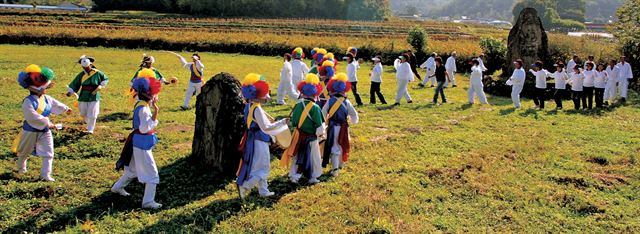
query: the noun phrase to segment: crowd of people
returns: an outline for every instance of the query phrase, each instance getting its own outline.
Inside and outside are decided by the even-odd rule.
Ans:
[[[330,174],[336,177],[349,158],[350,149],[349,134],[349,124],[359,123],[358,113],[355,108],[363,105],[358,89],[358,72],[360,65],[357,48],[349,47],[346,52],[346,73],[337,73],[338,61],[333,53],[321,48],[310,50],[310,68],[303,61],[306,55],[301,47],[283,55],[283,65],[277,90],[276,104],[284,106],[286,97],[295,102],[290,117],[276,121],[261,107],[271,99],[269,86],[264,76],[252,73],[245,76],[241,83],[242,95],[246,101],[244,112],[245,132],[239,147],[242,153],[236,181],[240,197],[244,199],[256,186],[260,196],[267,197],[275,195],[268,188],[267,178],[270,172],[270,146],[277,135],[290,131],[289,125],[295,130],[279,164],[289,168],[289,178],[292,183],[298,183],[303,176],[311,184],[318,183],[324,167],[331,165]],[[160,180],[152,151],[158,141],[154,130],[158,124],[158,97],[162,84],[177,83],[177,77],[167,80],[153,65],[155,58],[145,54],[139,67],[131,80],[130,96],[136,100],[133,110],[132,132],[127,138],[120,157],[116,163],[116,170],[125,170],[120,179],[113,184],[111,191],[122,196],[130,196],[125,187],[136,178],[145,185],[142,208],[158,209],[163,206],[155,201],[156,188]],[[529,71],[535,78],[535,89],[534,102],[537,107],[544,108],[548,77],[555,80],[554,99],[558,109],[562,109],[562,102],[567,85],[571,86],[572,99],[576,108],[592,108],[595,95],[595,108],[602,108],[620,96],[621,103],[626,101],[629,80],[633,78],[630,64],[621,56],[620,61],[610,60],[608,65],[596,63],[591,55],[583,66],[577,55],[567,63],[557,62],[553,73],[546,70],[542,62],[536,62]],[[18,155],[16,165],[18,173],[26,173],[28,156],[35,155],[43,158],[40,178],[45,181],[54,181],[52,174],[54,147],[51,129],[62,129],[61,124],[55,124],[48,118],[52,114],[72,114],[72,108],[45,94],[56,74],[49,68],[29,65],[18,75],[18,83],[30,93],[22,102],[24,118],[21,132],[14,142],[12,150]],[[445,87],[457,87],[455,76],[457,69],[455,52],[445,61],[434,52],[420,66],[411,50],[399,56],[394,62],[397,86],[394,105],[399,105],[403,97],[408,104],[413,102],[409,90],[409,84],[416,78],[422,81],[417,85],[424,88],[429,82],[434,91],[433,102],[437,104],[440,97],[442,103],[446,103]],[[99,113],[101,97],[100,92],[109,82],[107,75],[96,68],[94,58],[82,55],[78,61],[83,70],[68,84],[66,96],[75,97],[77,101],[73,106],[78,109],[86,124],[86,133],[93,134]],[[190,62],[178,54],[174,53],[184,67],[190,71],[190,77],[182,108],[188,109],[191,97],[199,94],[203,85],[204,67],[198,54],[193,54]],[[483,74],[487,69],[484,64],[484,55],[471,60],[470,82],[467,101],[472,105],[476,96],[482,104],[488,104],[483,85]],[[370,74],[370,104],[388,104],[381,91],[383,69],[381,56],[376,56],[371,59],[374,65]],[[512,100],[515,108],[521,108],[520,97],[526,78],[523,61],[519,59],[514,62],[515,69],[506,84],[512,87]],[[423,80],[418,72],[419,67],[427,70]],[[350,91],[354,97],[356,106],[346,97]]]

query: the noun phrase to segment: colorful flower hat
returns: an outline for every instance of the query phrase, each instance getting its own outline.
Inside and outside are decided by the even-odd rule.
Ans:
[[[318,76],[314,74],[307,74],[306,79],[298,83],[297,87],[300,92],[305,96],[310,98],[314,98],[319,96],[322,92],[323,88],[321,84],[320,85],[320,80]]]
[[[31,64],[26,67],[23,71],[19,73],[18,78],[18,82],[21,87],[26,88],[32,86],[36,88],[47,87],[55,77],[55,73],[49,68],[45,67],[42,68],[35,64]]]
[[[327,50],[322,48],[321,48],[317,50],[316,51],[316,58],[315,56],[316,63],[321,64],[327,54]]]
[[[262,75],[254,73],[250,73],[244,77],[241,83],[242,85],[241,91],[243,96],[246,100],[261,99],[269,99],[269,86],[267,82],[266,83],[266,78]]]
[[[358,52],[358,48],[354,47],[348,47],[347,52],[348,53],[352,54],[355,58],[356,57]]]
[[[320,76],[326,79],[331,79],[335,74],[335,65],[332,61],[328,60],[325,60],[319,68],[318,71]]]
[[[327,86],[328,91],[332,93],[337,93],[344,94],[350,91],[351,89],[351,85],[348,81],[348,76],[344,73],[339,73],[333,77],[329,82]]]
[[[302,48],[300,47],[298,47],[294,49],[291,54],[294,59],[304,59],[305,57],[305,55]]]
[[[317,52],[319,49],[320,48],[317,47],[313,48],[310,52],[311,58],[314,60],[316,60]]]
[[[158,94],[161,90],[161,82],[156,79],[156,75],[154,71],[150,69],[145,68],[140,71],[137,78],[132,81],[132,87],[136,92],[140,96],[145,96],[150,99]]]

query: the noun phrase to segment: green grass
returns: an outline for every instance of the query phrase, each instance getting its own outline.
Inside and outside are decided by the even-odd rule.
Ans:
[[[396,108],[368,105],[358,109],[362,123],[352,126],[353,147],[351,161],[338,178],[324,177],[319,185],[293,186],[286,181],[286,169],[278,167],[274,160],[269,187],[278,194],[274,199],[259,199],[255,194],[243,203],[238,200],[233,182],[195,169],[184,160],[190,153],[194,111],[179,111],[185,87],[184,82],[174,87],[166,86],[161,94],[159,136],[161,142],[154,151],[161,177],[157,198],[166,207],[159,211],[147,211],[139,209],[143,187],[136,182],[128,187],[133,197],[123,198],[111,194],[107,191],[121,174],[112,169],[129,130],[131,106],[123,95],[144,51],[110,49],[0,45],[0,130],[4,133],[0,137],[0,232],[80,232],[86,219],[91,220],[96,231],[104,233],[140,232],[276,232],[280,233],[377,232],[421,233],[428,232],[640,232],[640,222],[637,217],[640,210],[640,171],[637,160],[640,149],[640,122],[637,95],[633,94],[631,104],[601,111],[588,112],[533,110],[531,100],[524,100],[524,109],[514,111],[508,98],[489,96],[491,106],[465,106],[468,76],[457,76],[461,87],[446,90],[450,103],[439,107],[428,103],[434,90],[410,88],[415,104],[403,104]],[[73,100],[63,97],[64,87],[79,70],[76,60],[82,54],[95,55],[98,67],[112,79],[104,94],[101,117],[95,136],[78,136],[83,127],[77,114],[52,118],[56,122],[64,123],[68,128],[56,133],[56,159],[54,163],[54,183],[37,182],[41,159],[32,157],[29,163],[29,174],[20,176],[13,173],[15,156],[8,149],[23,120],[19,105],[27,93],[16,84],[16,74],[29,63],[52,67],[57,74],[57,86],[48,93],[70,105]],[[207,77],[225,70],[241,78],[250,71],[265,74],[275,93],[281,63],[279,58],[224,54],[202,53]],[[157,57],[157,67],[167,76],[179,76],[185,82],[188,73],[173,56],[157,51],[145,51]],[[395,91],[394,74],[387,71],[384,75],[383,91],[392,103]],[[360,88],[364,100],[368,100],[368,73],[371,64],[365,64],[359,72]],[[265,108],[272,116],[286,116],[290,108],[270,105]],[[347,68],[341,63],[339,70]]]

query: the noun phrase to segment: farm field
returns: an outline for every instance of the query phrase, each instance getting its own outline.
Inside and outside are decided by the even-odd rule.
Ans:
[[[143,188],[141,184],[133,183],[127,188],[132,197],[124,198],[111,194],[108,190],[121,174],[112,169],[122,147],[122,140],[130,130],[132,105],[123,94],[144,52],[155,56],[157,68],[167,77],[176,76],[185,81],[188,73],[174,56],[164,52],[102,48],[0,45],[0,131],[0,233],[59,231],[73,233],[90,229],[104,233],[139,233],[266,232],[289,233],[382,232],[417,233],[436,232],[640,232],[640,222],[636,216],[640,211],[640,171],[638,155],[640,151],[640,101],[636,93],[632,93],[629,104],[599,111],[558,111],[550,110],[534,110],[532,100],[523,99],[523,109],[513,110],[509,98],[489,96],[490,105],[467,105],[468,75],[458,74],[459,87],[445,90],[450,103],[439,106],[430,104],[433,89],[416,89],[417,83],[412,83],[410,91],[415,103],[396,107],[367,105],[358,109],[362,123],[352,126],[352,153],[350,162],[337,178],[322,176],[320,184],[295,186],[287,182],[286,169],[278,167],[274,158],[269,183],[276,198],[263,200],[254,194],[243,203],[238,199],[234,183],[196,169],[184,160],[190,153],[195,110],[180,111],[186,85],[164,86],[160,99],[159,131],[160,144],[153,150],[160,172],[157,200],[165,205],[160,211],[147,211],[139,209]],[[96,57],[96,66],[110,76],[110,83],[103,93],[102,111],[95,136],[82,136],[81,118],[77,115],[53,117],[53,121],[65,124],[66,129],[54,133],[56,148],[53,183],[37,182],[41,159],[32,157],[29,162],[29,173],[22,176],[13,173],[15,155],[9,152],[9,147],[22,122],[20,103],[27,94],[16,82],[17,73],[30,63],[51,67],[57,74],[56,85],[48,94],[68,104],[73,102],[62,95],[65,86],[80,70],[76,60],[82,53]],[[224,70],[240,78],[251,72],[265,74],[274,96],[281,64],[280,57],[254,56],[235,54],[201,53],[207,78]],[[390,101],[395,95],[395,76],[390,67],[384,67],[383,92]],[[362,100],[368,100],[370,63],[365,63],[358,74]],[[265,110],[273,116],[282,117],[289,113],[291,107],[268,105]],[[338,70],[343,73],[346,68],[342,63]]]

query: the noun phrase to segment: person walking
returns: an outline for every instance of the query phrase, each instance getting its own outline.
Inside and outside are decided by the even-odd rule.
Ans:
[[[437,57],[437,53],[433,52],[431,55],[420,67],[421,68],[426,69],[426,75],[425,77],[419,85],[421,87],[425,87],[426,85],[429,81],[431,82],[431,86],[429,87],[435,87],[435,82],[436,78],[432,76],[434,74],[435,70],[435,58]]]
[[[482,68],[479,60],[474,59],[472,62],[473,65],[471,69],[470,82],[470,86],[468,91],[468,95],[469,103],[472,104],[474,103],[474,96],[478,97],[481,104],[488,104],[486,96],[483,90],[483,83],[482,79],[483,75],[483,68]]]
[[[457,54],[454,50],[454,52],[452,52],[450,57],[447,60],[445,65],[446,71],[448,75],[448,78],[444,85],[444,87],[448,87],[449,83],[451,83],[453,88],[457,87],[455,77],[455,73],[457,72],[457,68],[456,61]]]
[[[292,66],[290,62],[291,60],[291,56],[289,53],[285,53],[283,57],[284,61],[283,67],[282,67],[280,75],[280,80],[277,91],[276,105],[282,105],[286,104],[284,98],[288,95],[291,100],[299,100],[299,93],[295,90],[294,85],[292,79]]]
[[[386,105],[387,103],[384,96],[381,92],[381,85],[382,81],[383,69],[381,62],[381,56],[377,56],[372,59],[373,63],[374,61],[374,66],[371,73],[370,74],[371,83],[370,90],[370,104],[376,104],[376,96],[377,96],[381,103]]]
[[[507,86],[508,85],[512,86],[512,89],[511,96],[513,104],[516,109],[521,107],[520,97],[520,93],[521,93],[523,89],[526,76],[526,73],[523,67],[523,62],[521,59],[517,59],[514,63],[515,67],[515,70],[514,70],[512,75],[507,82]]]
[[[399,58],[395,60],[394,65],[396,72],[397,88],[397,92],[394,106],[400,105],[400,102],[403,97],[407,100],[407,103],[413,103],[410,95],[408,89],[408,84],[414,80],[413,72],[411,70],[410,65],[408,61],[410,56],[403,54]]]
[[[438,57],[435,59],[436,63],[436,67],[434,76],[436,77],[437,85],[435,91],[435,93],[433,99],[433,103],[437,105],[438,95],[440,95],[442,99],[442,103],[447,103],[446,97],[444,91],[446,81],[447,82],[451,82],[450,74],[446,69],[442,62],[442,58]]]
[[[359,64],[355,59],[354,55],[350,53],[347,56],[347,70],[348,80],[351,85],[352,92],[354,96],[356,103],[359,107],[363,105],[361,98],[358,92],[357,86],[358,80],[357,75],[357,71],[359,68]],[[326,78],[330,80],[331,77]],[[329,98],[328,96],[327,99]]]

